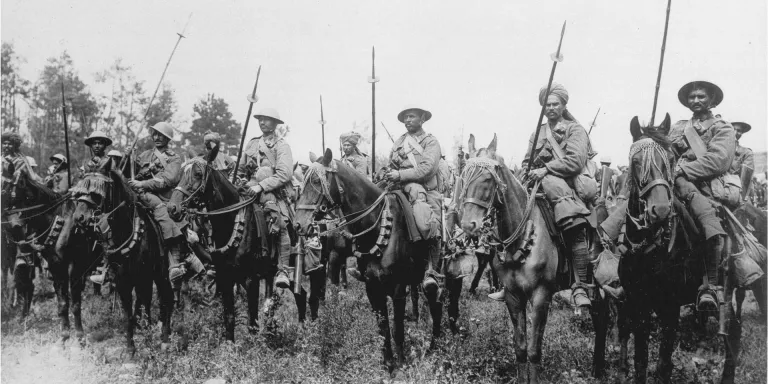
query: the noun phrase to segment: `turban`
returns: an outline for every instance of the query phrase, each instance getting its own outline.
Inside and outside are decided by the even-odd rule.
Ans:
[[[205,132],[204,137],[204,142],[207,142],[212,141],[218,143],[222,140],[219,134],[215,132],[209,130]]]
[[[561,100],[563,104],[568,104],[569,96],[568,92],[561,84],[553,82],[551,86],[549,94],[557,96]],[[546,90],[546,86],[540,89],[539,95],[539,99],[540,105],[544,105],[546,101],[548,95],[545,95]]]
[[[8,141],[16,148],[18,148],[21,144],[21,136],[16,132],[3,132],[2,135],[2,140],[3,142]]]
[[[360,133],[354,131],[350,131],[350,132],[343,133],[341,136],[342,143],[347,142],[348,142],[354,146],[357,146],[359,142],[361,137]]]

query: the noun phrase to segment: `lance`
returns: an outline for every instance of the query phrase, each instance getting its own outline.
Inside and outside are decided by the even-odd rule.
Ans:
[[[67,182],[68,187],[71,187],[71,173],[70,169],[71,167],[69,146],[68,133],[68,127],[66,111],[65,93],[64,86],[64,81],[63,76],[61,81],[62,103],[62,109],[64,124],[65,148],[67,163]]]
[[[322,134],[322,149],[323,147],[322,153],[324,153],[326,147],[325,146],[325,142],[324,127],[326,122],[324,119],[323,106],[322,99],[322,95],[320,95],[320,99],[321,119],[318,124],[321,124]]]
[[[537,121],[536,130],[534,136],[533,144],[526,172],[529,172],[533,163],[536,144],[538,141],[540,131],[541,121],[544,117],[546,106],[546,98],[548,97],[551,87],[558,62],[560,62],[564,59],[560,53],[565,30],[566,23],[565,20],[561,32],[560,40],[558,45],[557,52],[551,55],[553,63],[546,90],[544,102],[542,104],[540,115]]]
[[[663,65],[667,36],[669,20],[671,4],[671,0],[668,0],[668,3],[666,11],[666,16],[665,25],[662,44],[660,58],[660,62],[658,72],[652,111],[650,126],[653,126],[654,122],[657,104]]]
[[[181,33],[177,32],[178,38],[164,68],[159,81],[146,109],[145,113],[135,139],[131,146],[128,149],[120,164],[120,169],[123,169],[124,163],[128,158],[137,144],[141,134],[144,128],[144,124],[150,111],[153,102],[160,88],[170,63],[180,42],[185,36],[184,34],[191,18],[192,14],[190,13],[187,21]]]
[[[589,129],[588,135],[590,135],[592,130],[596,125],[596,120],[599,114],[601,107],[599,107],[597,112],[593,120],[593,121],[590,126],[590,131]]]
[[[381,123],[386,132],[393,144],[394,144],[395,141],[394,140],[392,136],[389,132],[387,128],[386,127],[382,121]]]
[[[250,104],[248,110],[241,138],[238,154],[237,160],[234,169],[232,179],[232,183],[234,184],[237,177],[237,173],[239,164],[241,159],[247,130],[251,116],[253,104],[258,101],[258,97],[256,95],[257,88],[260,75],[261,65],[260,65],[257,72],[257,76],[256,81],[251,94],[246,97]]]
[[[376,158],[375,151],[375,139],[376,135],[375,122],[376,120],[375,85],[379,80],[375,74],[375,45],[372,49],[372,75],[368,78],[368,82],[372,84],[372,129],[371,168],[375,173],[375,162]]]

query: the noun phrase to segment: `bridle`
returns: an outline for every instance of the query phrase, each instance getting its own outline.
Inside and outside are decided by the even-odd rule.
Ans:
[[[211,170],[213,170],[207,162],[200,158],[194,158],[189,160],[182,165],[182,172],[187,175],[191,176],[193,171],[193,167],[197,165],[202,168],[203,175],[199,186],[194,190],[190,192],[189,190],[180,184],[175,187],[174,189],[181,192],[186,198],[179,204],[183,208],[188,206],[191,204],[195,206],[200,206],[203,204],[200,197],[205,191],[205,186],[207,185]]]
[[[665,188],[668,197],[670,213],[673,209],[672,172],[672,165],[667,154],[666,149],[651,138],[643,138],[633,143],[630,149],[629,156],[629,162],[630,166],[629,170],[628,181],[631,185],[632,190],[638,190],[637,200],[641,205],[640,214],[637,216],[633,216],[630,211],[630,207],[628,204],[626,214],[638,229],[650,228],[647,211],[647,196],[653,188],[660,186]],[[635,168],[632,164],[633,158],[639,153],[642,155],[641,160],[642,175],[635,174]],[[653,169],[656,169],[661,178],[651,179]],[[659,164],[656,157],[663,159],[663,163]]]

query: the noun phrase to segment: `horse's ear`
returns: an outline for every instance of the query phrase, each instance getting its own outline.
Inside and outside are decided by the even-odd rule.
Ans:
[[[468,153],[470,156],[474,156],[475,152],[476,152],[475,139],[474,135],[472,134],[469,135],[468,146]]]
[[[630,125],[630,132],[633,138],[633,141],[637,141],[643,134],[642,129],[640,126],[638,117],[636,116],[631,120]]]
[[[496,153],[497,145],[497,136],[494,132],[494,136],[491,142],[486,149],[490,157],[494,157]]]
[[[333,160],[332,153],[332,152],[330,148],[327,148],[321,160],[319,161],[326,167],[330,165],[332,158]]]
[[[206,161],[210,164],[215,160],[219,152],[219,146],[215,144],[214,148],[211,149],[206,158]]]
[[[671,124],[671,119],[669,114],[667,113],[664,120],[662,122],[658,129],[661,132],[666,136],[668,135],[670,130]]]
[[[317,162],[318,158],[318,157],[314,152],[310,151],[309,154],[309,159],[311,163],[313,163]]]

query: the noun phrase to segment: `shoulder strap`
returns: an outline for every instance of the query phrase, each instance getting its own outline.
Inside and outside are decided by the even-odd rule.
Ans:
[[[546,137],[550,144],[553,150],[553,151],[558,159],[563,159],[565,156],[562,148],[560,145],[555,139],[548,124],[546,124],[545,129],[546,133]]]
[[[267,147],[266,143],[264,143],[263,139],[259,139],[259,151],[263,153],[267,158],[270,162],[273,168],[277,166],[275,155],[272,148]]]
[[[406,137],[403,143],[407,153],[407,158],[414,168],[418,165],[412,152],[415,151],[420,155],[422,155],[424,148],[416,141],[414,137],[409,134],[406,134]]]
[[[698,159],[706,154],[706,146],[696,130],[693,126],[690,119],[686,125],[684,129],[684,136],[689,146]]]
[[[168,162],[168,156],[161,152],[156,148],[154,150],[154,155],[160,160],[161,164],[164,168],[167,166]]]

